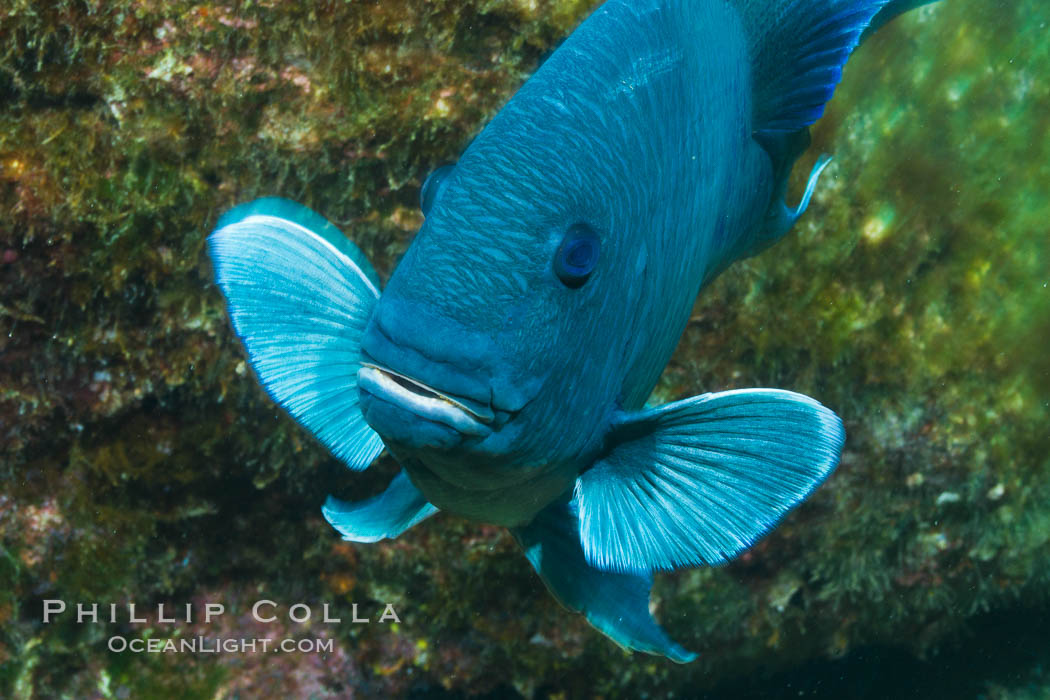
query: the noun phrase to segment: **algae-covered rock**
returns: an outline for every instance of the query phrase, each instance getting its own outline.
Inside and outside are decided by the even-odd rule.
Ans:
[[[1041,1],[933,4],[890,25],[858,50],[796,176],[823,151],[836,156],[809,210],[791,235],[771,251],[732,267],[702,295],[677,353],[656,391],[661,400],[733,387],[776,386],[813,395],[844,417],[848,436],[842,464],[825,486],[754,549],[726,568],[658,576],[652,604],[672,635],[702,655],[692,666],[622,652],[554,602],[504,531],[440,515],[393,542],[357,546],[341,542],[319,516],[326,493],[357,499],[378,491],[396,468],[387,458],[364,474],[350,474],[265,397],[230,329],[204,250],[204,238],[224,209],[253,197],[275,194],[301,201],[343,227],[386,277],[421,221],[416,205],[421,180],[432,167],[452,159],[594,2],[535,0],[191,3],[136,0],[14,0],[0,10],[0,472],[0,697],[333,697],[422,691],[687,695],[718,686],[731,693],[758,670],[806,668],[879,644],[909,658],[933,658],[990,615],[1045,620],[1050,586],[1050,87],[1049,8]],[[205,637],[332,640],[331,650],[290,654],[111,652],[112,637],[165,641]],[[970,684],[993,697],[1035,697],[1046,690],[1046,647],[1034,644],[1025,671]],[[118,622],[76,623],[77,603],[118,604]],[[193,622],[161,623],[159,603],[194,610]],[[275,622],[261,623],[249,613],[259,599],[277,602]],[[70,610],[44,625],[44,600],[64,600]],[[313,611],[309,623],[288,618],[296,602]],[[130,622],[128,602],[148,611],[146,623]],[[203,622],[207,603],[225,604],[223,616]],[[388,602],[400,621],[377,622]],[[342,623],[322,622],[325,602]],[[369,624],[350,622],[354,602]],[[963,671],[982,679],[978,662]]]

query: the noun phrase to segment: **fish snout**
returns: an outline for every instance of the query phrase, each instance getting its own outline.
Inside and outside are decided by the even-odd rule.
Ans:
[[[361,346],[362,354],[358,380],[362,409],[368,423],[386,440],[410,446],[451,448],[469,439],[483,440],[497,430],[532,398],[515,387],[491,337],[438,314],[425,305],[383,297],[366,328]]]

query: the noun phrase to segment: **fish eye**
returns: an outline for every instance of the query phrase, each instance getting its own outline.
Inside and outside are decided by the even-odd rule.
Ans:
[[[568,229],[554,257],[553,266],[554,272],[565,285],[571,288],[579,288],[586,282],[596,266],[599,257],[600,243],[598,236],[588,224],[578,223]]]
[[[455,164],[447,164],[437,168],[429,174],[425,180],[420,193],[420,204],[421,210],[424,216],[428,215],[431,209],[448,181],[448,177],[454,169]]]

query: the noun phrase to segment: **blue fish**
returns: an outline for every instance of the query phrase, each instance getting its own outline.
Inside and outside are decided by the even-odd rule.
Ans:
[[[394,537],[439,511],[508,527],[552,595],[622,647],[689,662],[697,656],[673,641],[649,614],[653,572],[725,563],[751,546],[827,478],[838,462],[845,437],[841,420],[817,401],[787,390],[757,389],[710,393],[651,408],[646,402],[675,348],[699,291],[732,262],[761,251],[783,236],[803,213],[828,158],[818,159],[798,207],[784,202],[788,177],[842,75],[843,65],[865,34],[920,0],[608,0],[574,31],[472,142],[457,163],[434,170],[421,189],[423,225],[382,291],[378,276],[359,249],[322,216],[289,201],[269,198],[239,206],[222,217],[208,242],[216,277],[253,368],[270,396],[353,470],[364,470],[385,448],[403,468],[381,495],[358,503],[328,499],[322,513],[347,541],[371,542]]]

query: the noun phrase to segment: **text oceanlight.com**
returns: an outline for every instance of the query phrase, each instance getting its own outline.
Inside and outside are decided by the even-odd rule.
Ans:
[[[214,638],[202,637],[175,639],[156,639],[128,638],[117,635],[109,638],[107,645],[110,651],[117,653],[129,652],[138,653],[238,653],[244,654],[273,652],[330,653],[334,651],[334,639],[293,639],[289,638],[278,640],[266,638],[243,639],[239,638]]]

